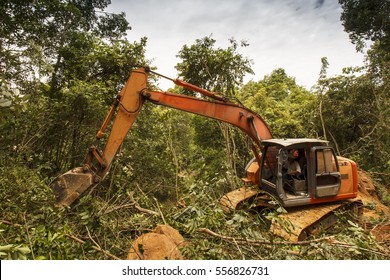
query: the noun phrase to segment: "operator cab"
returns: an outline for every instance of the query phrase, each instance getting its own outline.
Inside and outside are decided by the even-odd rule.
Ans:
[[[281,202],[284,207],[288,207],[311,204],[320,199],[335,196],[339,193],[341,182],[341,177],[336,155],[332,147],[329,147],[327,141],[315,139],[307,139],[272,139],[263,141],[264,148],[260,165],[260,185],[262,189],[268,192]]]

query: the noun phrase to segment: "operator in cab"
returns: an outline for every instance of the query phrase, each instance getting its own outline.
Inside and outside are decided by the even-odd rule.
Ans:
[[[293,149],[289,152],[288,157],[286,163],[287,173],[288,175],[293,176],[299,176],[301,173],[301,168],[298,161],[299,153],[300,152],[296,149]]]

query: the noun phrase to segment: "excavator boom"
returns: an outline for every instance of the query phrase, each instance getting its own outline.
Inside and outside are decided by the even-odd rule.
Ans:
[[[232,102],[227,98],[177,79],[171,81],[180,86],[195,91],[212,99],[208,100],[177,94],[147,90],[147,77],[150,70],[144,68],[140,68],[131,72],[130,77],[124,87],[115,99],[113,104],[108,113],[106,118],[97,134],[97,139],[101,139],[114,116],[114,118],[111,129],[103,152],[93,145],[88,152],[84,166],[73,169],[58,177],[50,184],[56,197],[56,205],[61,206],[69,206],[87,189],[99,183],[105,176],[117,152],[137,117],[141,109],[143,104],[146,100],[158,105],[166,106],[211,118],[228,123],[239,128],[243,131],[252,139],[255,144],[254,152],[256,157],[258,157],[258,149],[261,149],[263,140],[273,138],[270,130],[264,120],[256,113],[241,105],[236,104]]]

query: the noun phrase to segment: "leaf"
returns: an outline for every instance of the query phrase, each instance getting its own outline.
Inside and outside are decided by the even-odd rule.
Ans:
[[[227,225],[232,225],[234,222],[232,219],[227,221],[226,222]]]
[[[27,254],[31,252],[31,250],[27,247],[19,247],[15,248],[16,250],[17,251],[18,251],[23,254]]]
[[[14,247],[16,246],[12,244],[9,244],[7,245],[0,246],[0,251],[9,251]]]
[[[346,221],[352,226],[356,228],[360,227],[359,226],[351,221],[350,220]]]
[[[49,236],[48,240],[51,242],[55,240],[59,235],[58,233],[54,233],[53,235]]]

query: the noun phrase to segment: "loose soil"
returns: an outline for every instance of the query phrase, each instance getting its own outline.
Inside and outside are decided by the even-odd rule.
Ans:
[[[364,205],[362,223],[366,229],[371,231],[372,235],[378,240],[376,241],[382,242],[385,244],[390,245],[390,210],[387,206],[382,203],[378,197],[375,184],[369,174],[363,171],[359,171],[358,174],[359,196],[362,201]]]

